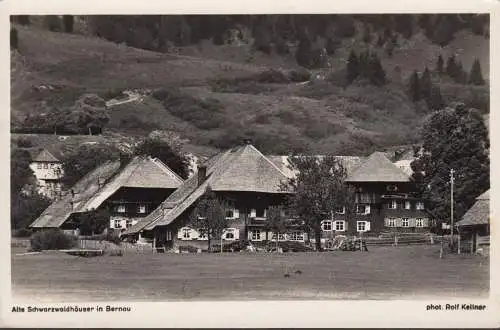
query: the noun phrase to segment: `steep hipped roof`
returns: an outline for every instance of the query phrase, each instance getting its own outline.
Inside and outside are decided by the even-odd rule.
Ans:
[[[275,165],[281,169],[281,171],[285,173],[288,177],[293,178],[298,172],[290,168],[290,159],[289,161],[290,156],[267,156]],[[355,168],[361,164],[365,157],[353,156],[334,156],[345,168],[349,175]],[[324,157],[323,155],[314,155],[313,157],[320,159]]]
[[[62,197],[51,204],[30,226],[34,228],[58,228],[69,218],[72,213],[79,212],[84,204],[100,189],[98,182],[98,180],[103,181],[107,180],[113,176],[120,168],[120,161],[114,161],[105,163],[86,175],[71,188],[75,194],[74,198],[70,192],[66,192]],[[72,200],[74,203],[73,208],[71,204]]]
[[[484,225],[489,223],[490,212],[489,205],[489,190],[488,190],[477,198],[475,204],[466,212],[461,221],[457,221],[456,225],[461,227],[464,226],[480,225]]]
[[[349,182],[407,182],[411,179],[405,172],[394,164],[381,152],[375,152],[371,155],[349,175],[346,181]]]
[[[47,150],[45,149],[44,149],[32,160],[35,162],[60,162],[60,160]]]
[[[123,187],[142,188],[154,188],[175,189],[181,185],[183,180],[161,161],[150,157],[135,157],[115,176],[88,200],[83,207],[84,210],[96,209],[105,201],[110,197],[118,190]]]
[[[65,194],[61,199],[56,201],[47,208],[42,214],[31,226],[36,228],[53,227],[60,227],[69,217],[73,213],[86,212],[93,209],[96,209],[119,189],[123,187],[144,188],[166,188],[175,189],[182,183],[182,179],[159,160],[148,157],[134,157],[126,166],[120,170],[120,161],[106,163],[88,174],[72,187],[75,197],[73,198],[70,192]],[[74,202],[74,206],[72,210],[71,203],[72,199]]]
[[[137,224],[126,231],[124,235],[136,233],[144,228],[150,230],[157,226],[168,225],[187,210],[196,200],[204,194],[208,186],[214,191],[237,191],[271,193],[284,193],[280,185],[289,179],[278,167],[251,145],[247,145],[240,147],[234,148],[219,154],[210,159],[205,163],[206,169],[206,179],[198,185],[198,175],[193,176],[187,180],[154,211],[141,223]]]

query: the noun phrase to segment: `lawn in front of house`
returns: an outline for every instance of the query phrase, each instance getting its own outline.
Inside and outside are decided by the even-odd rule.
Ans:
[[[439,245],[419,245],[418,246],[370,247],[370,252],[340,252],[268,254],[261,253],[185,254],[162,253],[154,254],[125,253],[122,257],[107,256],[86,258],[53,252],[31,255],[12,254],[12,287],[13,299],[40,301],[142,301],[290,299],[417,299],[427,297],[487,297],[489,290],[489,259],[481,256],[465,255],[445,255],[444,259],[439,259]]]

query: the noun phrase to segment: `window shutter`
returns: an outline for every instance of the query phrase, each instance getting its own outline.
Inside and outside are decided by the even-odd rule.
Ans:
[[[425,227],[429,227],[429,219],[425,218],[423,218],[423,226]]]
[[[238,229],[234,229],[234,239],[237,240],[239,239],[239,234],[240,230]]]
[[[234,218],[239,218],[239,209],[236,209],[235,207],[234,211],[233,215],[234,213]]]
[[[347,221],[343,221],[344,223],[344,230],[347,231],[348,229],[348,222]]]
[[[365,223],[365,227],[366,231],[370,231],[371,229],[370,225],[371,223],[370,221],[366,221]]]
[[[178,230],[177,237],[178,239],[182,239],[183,237],[183,229],[185,228],[181,228]]]
[[[389,218],[384,218],[384,225],[385,227],[389,227]]]
[[[366,205],[365,210],[365,214],[370,214],[370,205]]]
[[[400,218],[396,218],[395,221],[395,227],[402,227],[402,219]]]
[[[409,227],[416,227],[416,218],[409,218]]]
[[[252,231],[248,231],[248,240],[252,240]]]
[[[251,217],[256,217],[256,209],[251,209],[250,216]]]

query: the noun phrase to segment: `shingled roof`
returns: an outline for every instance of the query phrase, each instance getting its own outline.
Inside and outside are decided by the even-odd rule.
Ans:
[[[38,153],[37,156],[34,157],[33,162],[52,162],[52,163],[56,162],[60,162],[61,161],[52,154],[52,153],[45,149],[44,149]]]
[[[408,182],[410,179],[409,175],[393,163],[381,152],[374,152],[347,177],[346,181],[349,182]]]
[[[282,183],[288,180],[287,175],[271,161],[250,144],[225,151],[213,157],[206,162],[206,179],[198,185],[198,175],[193,176],[187,180],[155,210],[142,221],[125,231],[122,235],[137,233],[143,229],[150,230],[157,226],[167,225],[185,212],[200,197],[204,194],[208,186],[214,191],[238,191],[272,193],[284,193],[281,187]]]
[[[490,214],[489,203],[489,190],[488,190],[477,198],[475,204],[466,212],[461,221],[457,221],[456,225],[462,227],[462,226],[485,225],[489,223]]]
[[[120,170],[120,161],[106,163],[88,174],[76,184],[72,189],[76,195],[73,199],[71,193],[65,194],[61,199],[56,201],[47,208],[42,214],[31,226],[35,228],[55,227],[59,227],[74,213],[86,212],[93,209],[96,209],[119,189],[123,187],[146,188],[168,188],[175,189],[183,182],[181,178],[159,160],[148,157],[134,157],[126,166]],[[72,199],[74,203],[74,208],[70,207]]]

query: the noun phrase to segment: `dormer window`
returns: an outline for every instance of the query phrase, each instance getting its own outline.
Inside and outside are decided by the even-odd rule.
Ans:
[[[392,202],[391,200],[388,206],[389,209],[397,209],[397,202],[396,200],[392,200]]]
[[[41,163],[37,163],[37,169],[42,169],[42,164]]]
[[[46,163],[44,163],[43,166],[44,169],[48,169],[48,164]]]
[[[386,187],[387,191],[392,192],[394,192],[398,190],[396,185],[389,185]]]

